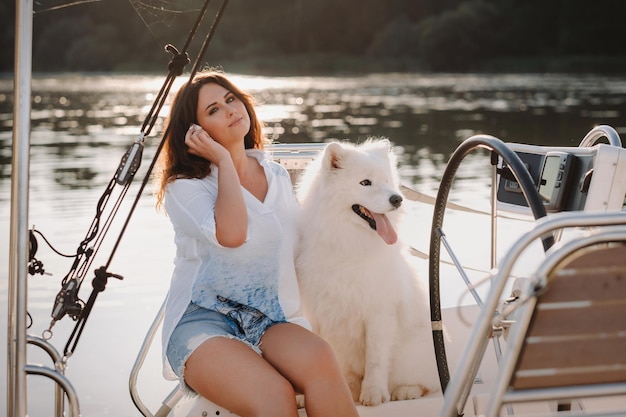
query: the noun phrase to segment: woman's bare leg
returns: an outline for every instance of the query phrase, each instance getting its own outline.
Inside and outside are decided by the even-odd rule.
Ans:
[[[222,337],[215,337],[206,341],[194,351],[187,361],[184,374],[186,383],[198,393],[213,402],[242,417],[294,417],[298,416],[294,389],[290,382],[262,357],[241,341]]]
[[[261,339],[261,348],[264,358],[286,378],[292,383],[297,392],[303,393],[305,397],[305,406],[308,417],[359,417],[349,389],[342,374],[332,349],[325,341],[315,334],[297,325],[288,323],[282,323],[270,327]]]

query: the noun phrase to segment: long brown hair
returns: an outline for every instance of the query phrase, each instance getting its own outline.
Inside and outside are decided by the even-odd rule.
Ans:
[[[215,70],[201,71],[190,81],[185,83],[176,94],[172,102],[170,112],[166,121],[164,141],[155,173],[155,183],[157,190],[157,208],[162,207],[166,185],[178,178],[203,178],[210,174],[211,168],[211,162],[198,156],[190,154],[184,142],[185,134],[192,123],[197,123],[196,119],[199,91],[202,86],[211,83],[218,84],[234,94],[239,99],[243,102],[250,117],[250,129],[244,138],[244,145],[246,149],[264,149],[264,139],[262,133],[262,125],[258,119],[254,108],[255,100],[251,95],[235,86],[221,71]]]

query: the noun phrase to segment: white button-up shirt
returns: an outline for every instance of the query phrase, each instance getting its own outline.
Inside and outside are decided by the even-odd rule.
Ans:
[[[302,313],[294,264],[295,218],[297,206],[289,174],[284,167],[272,161],[268,154],[260,150],[246,150],[247,154],[256,158],[264,169],[269,188],[263,202],[242,187],[244,198],[248,211],[248,227],[246,243],[236,248],[223,247],[217,240],[214,212],[217,195],[218,169],[213,165],[211,175],[201,179],[178,179],[166,186],[164,205],[174,228],[176,249],[175,265],[167,300],[162,332],[164,374],[167,379],[176,379],[165,356],[167,345],[174,328],[191,301],[206,308],[214,308],[218,295],[257,309],[273,320],[292,322],[310,328]]]

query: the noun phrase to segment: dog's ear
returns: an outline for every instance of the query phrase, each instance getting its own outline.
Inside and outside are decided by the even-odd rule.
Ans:
[[[325,147],[324,158],[324,164],[326,168],[332,170],[341,168],[342,159],[345,153],[345,150],[341,144],[337,142],[331,142]]]

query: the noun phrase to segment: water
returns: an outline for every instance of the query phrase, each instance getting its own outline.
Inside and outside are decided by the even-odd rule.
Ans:
[[[234,76],[235,82],[255,95],[268,137],[281,142],[321,142],[333,139],[361,141],[370,136],[386,136],[393,142],[403,183],[425,194],[435,196],[445,163],[462,140],[477,133],[491,134],[506,141],[567,146],[576,146],[593,125],[610,124],[623,136],[626,131],[626,79],[594,76],[536,75],[442,75],[386,74],[355,77],[272,77]],[[124,75],[119,76],[62,74],[37,76],[33,81],[32,133],[29,223],[44,234],[60,252],[74,254],[95,215],[96,204],[113,175],[123,153],[135,139],[164,78],[156,76]],[[67,375],[78,391],[83,416],[139,416],[128,395],[128,376],[146,332],[164,298],[172,268],[173,246],[169,221],[156,211],[148,184],[108,270],[124,277],[123,282],[111,278],[106,290],[100,294],[73,355],[68,361]],[[0,77],[0,264],[0,302],[6,306],[7,297],[12,121],[12,79]],[[49,326],[51,309],[61,281],[72,261],[56,256],[40,238],[37,255],[49,275],[29,277],[28,309],[34,322],[29,332],[39,336]],[[466,157],[459,171],[449,200],[480,209],[488,209],[490,188],[488,155],[481,151]],[[469,219],[452,213],[445,224],[459,234],[460,241],[472,241],[471,250],[463,249],[461,256],[475,267],[488,268],[488,218]],[[146,141],[143,165],[91,268],[105,264],[157,145],[160,120]],[[160,346],[157,341],[146,362],[138,385],[142,398],[153,411],[173,386],[160,377]],[[427,253],[432,209],[427,204],[408,204],[413,224],[406,234],[416,248]],[[51,383],[40,377],[29,377],[29,416],[51,416],[52,404]],[[51,342],[62,352],[75,323],[66,317],[54,326]],[[454,305],[463,292],[456,283],[444,283],[443,305]],[[0,388],[6,390],[5,344],[2,343]],[[29,362],[50,363],[39,351],[29,348]],[[91,291],[92,271],[88,272],[80,296],[85,300]],[[0,338],[6,339],[6,309],[1,310]],[[6,396],[0,397],[0,409],[6,409]],[[515,233],[504,233],[503,242],[512,239]],[[471,302],[466,295],[461,302]]]

